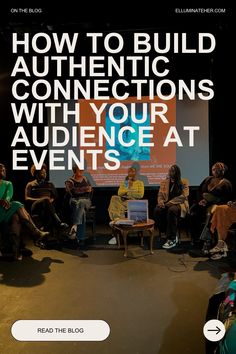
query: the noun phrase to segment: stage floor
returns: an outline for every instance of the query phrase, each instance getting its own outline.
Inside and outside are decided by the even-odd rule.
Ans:
[[[78,251],[72,247],[64,247],[60,250],[43,250],[33,245],[31,241],[27,239],[27,246],[33,251],[33,255],[16,262],[0,261],[1,304],[0,309],[0,354],[42,354],[147,354],[204,354],[204,337],[202,332],[209,298],[213,293],[221,274],[236,267],[235,255],[215,262],[188,251],[190,247],[188,238],[175,249],[167,251],[161,248],[161,243],[154,240],[154,255],[150,255],[147,247],[141,249],[139,240],[134,237],[129,243],[129,258],[123,257],[123,249],[119,250],[115,245],[108,245],[110,234],[109,226],[97,225],[95,240],[92,236],[88,239],[87,258],[78,257]],[[84,342],[80,341],[66,342],[21,342],[14,339],[11,334],[11,326],[15,321],[24,319],[59,320],[104,320],[109,324],[111,331],[107,339],[100,342]]]

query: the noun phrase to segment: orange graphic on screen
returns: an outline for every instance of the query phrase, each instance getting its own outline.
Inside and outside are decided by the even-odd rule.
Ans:
[[[121,102],[114,99],[104,100],[79,100],[80,106],[80,127],[88,127],[92,129],[85,132],[91,133],[91,137],[87,136],[87,138],[79,137],[79,141],[92,143],[95,146],[85,148],[85,158],[87,166],[87,170],[92,173],[97,186],[110,185],[119,185],[123,180],[127,174],[127,170],[130,166],[134,166],[145,179],[146,184],[152,185],[157,184],[165,177],[170,166],[176,162],[176,144],[171,143],[165,147],[163,146],[169,130],[171,126],[176,126],[176,98],[165,101],[158,98],[151,100],[147,97],[142,97],[142,101],[130,96],[129,98]],[[120,162],[120,167],[116,170],[109,171],[104,167],[105,159],[105,152],[110,149],[115,150],[120,154],[117,158]],[[98,149],[102,151],[97,156],[97,170],[92,170],[91,154],[86,153],[86,149]],[[104,139],[99,145],[99,127],[103,127],[110,137],[113,131],[113,145]],[[103,108],[101,111],[100,122],[96,122],[96,115],[94,111],[91,107],[91,103],[95,105],[97,109]],[[162,116],[163,106],[168,107],[164,114],[165,120]],[[121,129],[123,132],[119,140],[118,135]],[[133,145],[127,146],[122,146],[129,143]],[[141,146],[144,145],[150,145],[151,142],[153,146]]]

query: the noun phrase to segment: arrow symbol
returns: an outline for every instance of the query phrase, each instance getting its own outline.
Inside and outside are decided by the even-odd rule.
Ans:
[[[221,331],[221,329],[217,326],[216,325],[216,329],[208,329],[208,331],[215,331],[217,336]]]

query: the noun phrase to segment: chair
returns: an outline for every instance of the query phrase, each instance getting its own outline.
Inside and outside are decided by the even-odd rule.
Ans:
[[[96,227],[96,207],[97,206],[93,205],[87,210],[86,215],[86,224],[91,224],[92,230],[92,234],[94,235],[96,231],[95,229]]]
[[[228,231],[227,236],[225,242],[227,243],[228,247],[228,249],[235,252],[236,250],[236,222],[234,222],[230,227]]]
[[[191,238],[191,237],[189,230],[189,218],[190,214],[188,212],[185,217],[178,217],[177,223],[178,241],[179,245],[181,242],[181,234],[184,229],[184,231],[188,238]],[[191,239],[191,243],[192,243],[192,239]]]

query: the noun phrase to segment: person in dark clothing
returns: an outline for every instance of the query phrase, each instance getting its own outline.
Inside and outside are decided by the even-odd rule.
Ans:
[[[176,246],[178,242],[177,233],[177,229],[178,217],[185,217],[189,209],[188,199],[189,191],[189,183],[187,179],[181,178],[181,172],[179,166],[175,165],[172,165],[169,170],[167,178],[161,182],[160,187],[158,194],[158,203],[154,211],[154,218],[158,228],[160,232],[165,232],[167,237],[167,241],[162,248],[169,249]]]
[[[190,210],[190,231],[192,240],[198,241],[202,231],[203,227],[203,223],[208,224],[214,211],[214,206],[223,204],[227,204],[228,201],[232,200],[232,185],[230,181],[224,177],[227,170],[227,168],[225,164],[221,162],[216,162],[212,167],[212,175],[204,179],[200,185],[198,193],[199,194],[197,202],[193,204]]]
[[[31,215],[33,216],[37,215],[40,226],[47,230],[49,230],[53,227],[64,229],[68,228],[67,224],[62,222],[56,211],[55,206],[55,202],[57,198],[57,191],[53,183],[47,180],[47,167],[44,163],[40,170],[36,170],[35,165],[32,165],[31,170],[31,175],[36,178],[27,184],[25,190],[25,200],[29,203]]]

